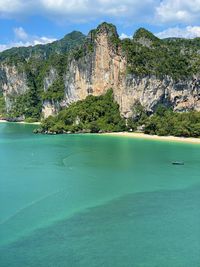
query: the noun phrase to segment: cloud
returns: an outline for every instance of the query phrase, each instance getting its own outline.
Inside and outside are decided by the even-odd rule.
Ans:
[[[200,21],[200,0],[122,0],[49,0],[0,0],[0,18],[14,18],[23,16],[40,15],[59,21],[72,22],[87,22],[96,19],[104,19],[108,18],[115,19],[123,19],[122,22],[131,23],[142,21],[143,22],[148,22],[156,24],[174,23],[191,24]]]
[[[0,52],[5,50],[8,49],[8,46],[4,44],[0,44]]]
[[[18,27],[20,28],[15,28],[14,31],[16,38],[18,38],[22,40],[24,40],[28,39],[28,35],[22,27]]]
[[[132,38],[132,36],[130,36],[124,33],[123,33],[118,37],[121,39]]]
[[[23,4],[22,5],[22,1],[18,0],[13,0],[15,1],[9,0],[0,0],[0,9],[1,15],[4,13],[10,13],[17,12],[21,9]]]
[[[160,0],[118,0],[56,0],[25,0],[0,0],[0,17],[7,17],[11,18],[19,16],[40,15],[49,16],[47,17],[68,21],[86,21],[99,18],[111,17],[118,18],[122,17],[126,19],[131,17],[135,19],[142,20],[150,14],[151,17],[154,11],[155,7],[159,4]]]
[[[12,18],[10,17],[16,16],[30,14],[35,10],[37,9],[37,2],[40,2],[37,0],[35,2],[32,0],[25,0],[27,1],[21,0],[0,0],[0,18]]]
[[[37,16],[46,17],[61,23],[86,23],[93,20],[103,21],[106,20],[111,21],[114,23],[122,24],[129,27],[140,23],[144,24],[164,26],[168,29],[157,34],[160,38],[172,36],[178,37],[193,38],[199,35],[199,26],[193,26],[199,24],[200,18],[200,0],[119,0],[38,0],[0,0],[0,18],[6,18],[13,19],[18,18],[23,19],[24,17]],[[46,37],[32,36],[26,33],[22,27],[14,28],[15,40],[7,44],[0,44],[0,50],[4,50],[13,46],[26,46],[41,43],[43,44],[54,41],[55,39]],[[120,37],[121,39],[129,37],[123,32]]]
[[[173,22],[188,23],[197,22],[200,18],[200,0],[163,0],[157,8],[156,6],[156,15],[159,21],[164,23],[169,22]]]
[[[186,38],[193,38],[200,37],[200,26],[188,26],[184,28],[175,27],[173,28],[169,28],[163,31],[156,34],[156,36],[162,39],[163,38],[173,37]]]
[[[32,35],[30,35],[21,27],[14,29],[15,39],[15,40],[7,44],[0,44],[0,52],[11,48],[14,47],[25,47],[32,46],[40,44],[45,44],[50,43],[56,40],[55,38],[51,38],[43,36],[43,37],[36,36]]]

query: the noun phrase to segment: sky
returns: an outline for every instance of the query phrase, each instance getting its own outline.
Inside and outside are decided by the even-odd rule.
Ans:
[[[178,37],[191,38],[200,37],[200,0],[0,0],[0,52],[14,46],[25,46],[48,43],[61,38],[66,34],[74,30],[78,30],[86,34],[92,29],[97,27],[101,23],[105,21],[116,25],[120,38],[131,37],[138,28],[143,27],[151,31],[160,38],[173,37]]]

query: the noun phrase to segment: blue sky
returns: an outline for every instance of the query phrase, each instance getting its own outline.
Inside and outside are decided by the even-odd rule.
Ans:
[[[61,38],[66,34],[74,30],[79,30],[86,34],[90,29],[94,28],[103,21],[111,22],[117,26],[118,32],[121,37],[132,36],[135,30],[141,27],[145,27],[161,38],[177,36],[188,38],[200,37],[200,0],[0,0],[0,51],[4,50],[13,46],[26,46],[41,43],[47,43],[57,39]]]

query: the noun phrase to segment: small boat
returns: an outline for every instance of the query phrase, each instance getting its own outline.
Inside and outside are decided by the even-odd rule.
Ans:
[[[175,165],[184,165],[184,162],[180,161],[173,161],[172,164]]]

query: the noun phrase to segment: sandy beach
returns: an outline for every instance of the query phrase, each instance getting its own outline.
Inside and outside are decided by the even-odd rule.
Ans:
[[[164,136],[150,135],[142,133],[122,132],[115,132],[111,133],[102,133],[101,135],[117,136],[124,137],[134,138],[145,139],[155,140],[173,142],[182,142],[187,143],[200,144],[200,138],[190,138],[180,137],[168,136]],[[15,122],[21,124],[26,124],[39,125],[42,123],[40,122],[36,122],[30,123],[22,121],[23,122]],[[8,122],[5,120],[0,119],[0,123],[3,122]]]
[[[105,135],[117,136],[124,137],[136,138],[145,139],[158,140],[162,141],[182,142],[187,143],[200,144],[200,138],[188,138],[182,137],[166,136],[148,135],[143,133],[139,133],[121,132],[115,133],[105,133]]]
[[[30,122],[25,122],[21,121],[23,122],[17,122],[21,124],[26,124],[39,125],[42,123],[40,122],[36,122],[28,123]]]
[[[13,122],[15,123],[24,124],[28,124],[39,125],[42,123],[38,122],[34,122],[30,123],[22,121],[20,122]],[[8,122],[8,121],[0,119],[0,123],[3,122]]]

